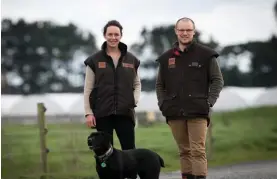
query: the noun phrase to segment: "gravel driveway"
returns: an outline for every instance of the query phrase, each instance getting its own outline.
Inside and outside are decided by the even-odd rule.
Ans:
[[[207,179],[277,179],[277,161],[268,161],[264,162],[257,162],[240,164],[221,167],[211,168],[209,169],[209,173]],[[161,175],[160,179],[181,179],[180,174],[179,172],[172,172],[174,173],[169,173]]]

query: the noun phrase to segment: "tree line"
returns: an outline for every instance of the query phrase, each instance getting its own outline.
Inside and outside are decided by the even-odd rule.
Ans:
[[[22,19],[14,22],[10,19],[3,19],[1,33],[1,86],[2,94],[30,94],[58,92],[82,92],[85,72],[82,60],[79,64],[75,57],[83,56],[84,58],[98,50],[94,34],[83,31],[73,24],[63,25],[55,24],[50,21],[38,21],[29,23]],[[197,31],[195,38],[198,42],[217,50],[221,55],[219,59],[225,82],[225,86],[234,86],[253,87],[264,86],[269,87],[277,85],[276,75],[277,77],[277,37],[273,35],[268,41],[257,41],[220,47],[218,43],[211,38],[208,42],[201,42],[201,32]],[[174,31],[174,24],[166,26],[157,26],[150,30],[145,28],[141,30],[139,43],[135,43],[130,46],[130,51],[139,56],[145,52],[151,50],[151,55],[142,61],[141,68],[148,70],[157,70],[157,65],[155,58],[169,48],[177,40]],[[249,54],[250,60],[250,70],[246,72],[240,71],[237,65],[228,65],[230,61],[235,61],[240,59],[240,55]],[[142,79],[142,91],[154,91],[156,77],[150,78]],[[273,10],[277,21],[277,4],[276,2]]]

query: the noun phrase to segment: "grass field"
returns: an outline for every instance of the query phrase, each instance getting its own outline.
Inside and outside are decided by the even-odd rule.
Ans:
[[[209,162],[209,167],[242,162],[258,160],[277,159],[277,107],[263,107],[265,108],[250,109],[231,113],[213,114],[213,135],[214,139],[212,159]],[[89,151],[86,142],[86,138],[91,130],[80,124],[56,124],[54,125],[48,125],[47,144],[50,150],[48,157],[48,163],[50,175],[55,176],[52,178],[66,179],[88,179],[97,178],[95,173],[93,153]],[[39,178],[41,171],[40,158],[39,131],[37,126],[33,125],[22,126],[2,124],[2,178],[7,179],[14,179],[25,176],[21,178]],[[175,143],[168,127],[165,123],[160,124],[156,124],[150,127],[139,127],[136,131],[136,141],[137,147],[142,147],[151,149],[157,152],[164,158],[166,166],[163,172],[179,170],[179,162],[177,149]],[[119,147],[117,138],[114,146]]]

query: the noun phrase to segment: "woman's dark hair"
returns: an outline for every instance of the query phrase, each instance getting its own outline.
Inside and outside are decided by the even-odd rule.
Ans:
[[[122,31],[123,27],[122,26],[119,22],[115,20],[110,20],[112,21],[108,21],[108,23],[104,26],[103,35],[105,35],[108,27],[111,26],[115,26],[119,28],[120,30],[121,35],[122,35]]]

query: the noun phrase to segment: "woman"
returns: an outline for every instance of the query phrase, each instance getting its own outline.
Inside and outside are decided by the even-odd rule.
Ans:
[[[84,102],[86,121],[88,127],[96,127],[97,131],[103,131],[108,133],[113,136],[113,130],[115,130],[120,142],[122,150],[131,149],[135,148],[135,135],[134,128],[135,124],[134,109],[135,108],[139,98],[141,90],[141,85],[138,73],[140,62],[134,55],[127,51],[127,45],[119,41],[122,39],[122,26],[118,21],[112,20],[107,23],[104,28],[103,34],[106,41],[102,45],[100,50],[85,60],[86,70],[84,90]]]

